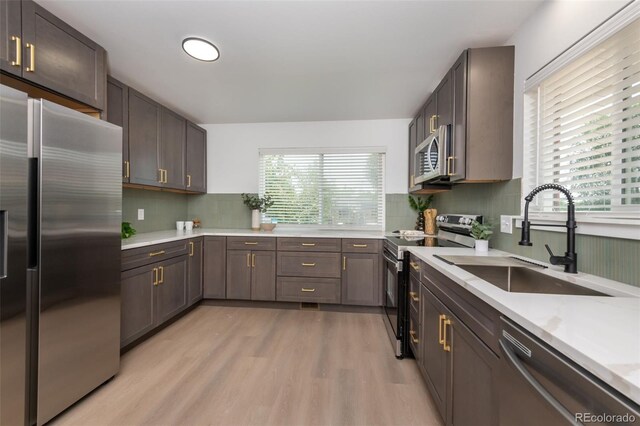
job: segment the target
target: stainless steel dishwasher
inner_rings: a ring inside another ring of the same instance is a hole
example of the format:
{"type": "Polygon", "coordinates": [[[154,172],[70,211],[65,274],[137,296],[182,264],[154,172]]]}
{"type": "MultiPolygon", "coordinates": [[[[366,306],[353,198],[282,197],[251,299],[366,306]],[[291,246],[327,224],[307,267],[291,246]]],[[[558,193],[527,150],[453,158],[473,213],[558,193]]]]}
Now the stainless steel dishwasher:
{"type": "Polygon", "coordinates": [[[499,389],[500,397],[500,407],[499,416],[501,425],[537,426],[595,424],[640,424],[640,407],[632,401],[609,386],[508,319],[503,317],[500,344],[503,359],[500,371],[499,389]]]}

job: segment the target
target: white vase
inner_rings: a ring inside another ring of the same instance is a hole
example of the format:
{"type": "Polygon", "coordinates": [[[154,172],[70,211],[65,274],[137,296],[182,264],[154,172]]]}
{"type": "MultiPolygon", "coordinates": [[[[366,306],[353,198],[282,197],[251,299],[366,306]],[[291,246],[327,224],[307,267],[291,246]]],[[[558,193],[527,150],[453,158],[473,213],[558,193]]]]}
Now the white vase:
{"type": "Polygon", "coordinates": [[[260,228],[260,211],[259,209],[256,209],[252,210],[252,229],[255,230],[259,230],[260,228]]]}
{"type": "Polygon", "coordinates": [[[488,252],[489,247],[488,246],[489,241],[487,240],[475,240],[475,251],[480,253],[484,253],[488,252]]]}

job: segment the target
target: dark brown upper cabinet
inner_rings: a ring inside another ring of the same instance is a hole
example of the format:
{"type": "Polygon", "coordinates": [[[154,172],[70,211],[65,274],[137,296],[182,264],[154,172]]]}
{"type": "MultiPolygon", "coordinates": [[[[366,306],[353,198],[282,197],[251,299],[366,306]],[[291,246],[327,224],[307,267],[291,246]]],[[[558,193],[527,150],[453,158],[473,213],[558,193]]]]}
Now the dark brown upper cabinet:
{"type": "Polygon", "coordinates": [[[186,137],[186,119],[166,108],[162,106],[161,111],[161,128],[159,146],[159,168],[162,172],[164,176],[163,187],[174,189],[186,189],[185,159],[186,137]]]}
{"type": "Polygon", "coordinates": [[[408,166],[409,180],[409,184],[410,192],[412,187],[414,187],[415,169],[415,155],[413,155],[414,151],[417,146],[417,118],[410,123],[409,128],[409,159],[408,166]]]}
{"type": "Polygon", "coordinates": [[[129,140],[128,126],[129,112],[128,87],[119,81],[108,75],[107,82],[107,121],[123,128],[122,165],[122,174],[123,182],[128,183],[130,178],[129,140]]]}
{"type": "Polygon", "coordinates": [[[433,132],[441,125],[451,125],[453,122],[453,92],[452,87],[451,74],[447,73],[434,92],[433,96],[435,100],[435,115],[433,119],[433,132]]]}
{"type": "Polygon", "coordinates": [[[129,178],[129,183],[160,187],[164,181],[164,173],[160,171],[159,156],[159,148],[161,113],[161,106],[154,101],[129,87],[129,106],[129,120],[128,124],[130,173],[129,178]]]}
{"type": "Polygon", "coordinates": [[[451,70],[451,76],[453,95],[452,151],[453,160],[452,161],[451,179],[456,180],[464,179],[466,175],[466,130],[467,90],[466,91],[467,73],[467,51],[464,51],[453,66],[451,70]]]}
{"type": "Polygon", "coordinates": [[[206,148],[207,144],[207,134],[205,130],[191,122],[187,122],[186,129],[186,187],[187,191],[194,192],[206,193],[207,187],[207,177],[206,173],[207,157],[207,152],[206,148]]]}
{"type": "Polygon", "coordinates": [[[58,93],[100,110],[104,110],[106,86],[105,50],[100,46],[31,0],[16,1],[12,0],[1,0],[0,5],[0,13],[3,28],[0,32],[0,65],[3,70],[44,88],[58,93]]]}

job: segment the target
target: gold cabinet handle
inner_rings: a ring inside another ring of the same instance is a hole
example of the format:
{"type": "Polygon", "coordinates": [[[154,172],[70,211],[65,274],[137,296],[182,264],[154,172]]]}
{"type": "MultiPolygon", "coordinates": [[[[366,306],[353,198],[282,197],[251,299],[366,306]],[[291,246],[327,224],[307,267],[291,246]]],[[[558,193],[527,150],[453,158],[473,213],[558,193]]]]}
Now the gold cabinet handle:
{"type": "Polygon", "coordinates": [[[366,244],[353,244],[352,246],[355,248],[366,248],[369,246],[366,244]]]}
{"type": "Polygon", "coordinates": [[[420,300],[416,292],[409,292],[409,296],[411,297],[412,301],[417,302],[420,300]]]}
{"type": "Polygon", "coordinates": [[[163,169],[158,168],[160,169],[158,169],[159,175],[158,182],[161,183],[163,183],[163,169]]]}
{"type": "Polygon", "coordinates": [[[442,314],[440,315],[439,316],[439,328],[438,335],[439,343],[441,346],[444,342],[442,335],[442,327],[443,321],[446,317],[446,316],[442,314]]]}
{"type": "Polygon", "coordinates": [[[410,265],[413,270],[419,272],[420,270],[419,264],[418,264],[414,262],[410,262],[410,265]]]}
{"type": "Polygon", "coordinates": [[[160,279],[159,277],[158,284],[162,284],[164,281],[164,267],[160,266],[161,267],[158,267],[159,271],[160,279]]]}
{"type": "Polygon", "coordinates": [[[163,169],[164,175],[164,179],[163,183],[168,183],[168,173],[167,169],[163,169]]]}
{"type": "Polygon", "coordinates": [[[162,250],[155,252],[151,252],[149,253],[149,257],[153,257],[165,254],[165,251],[163,250],[162,250]]]}
{"type": "Polygon", "coordinates": [[[188,174],[187,177],[187,188],[191,187],[191,175],[188,174]]]}
{"type": "Polygon", "coordinates": [[[130,162],[127,160],[124,161],[125,169],[125,173],[124,178],[130,178],[130,162]]]}
{"type": "Polygon", "coordinates": [[[244,242],[244,245],[258,245],[258,242],[244,242]]]}
{"type": "Polygon", "coordinates": [[[446,353],[451,351],[451,347],[447,342],[447,326],[452,324],[451,323],[451,319],[447,318],[443,321],[443,349],[446,353]]]}
{"type": "Polygon", "coordinates": [[[189,254],[190,257],[193,257],[194,255],[194,244],[193,242],[189,242],[190,249],[189,254]]]}
{"type": "Polygon", "coordinates": [[[254,269],[255,267],[255,263],[256,255],[254,254],[252,254],[251,260],[251,264],[254,269]]]}
{"type": "Polygon", "coordinates": [[[317,245],[314,243],[303,243],[300,245],[307,247],[314,247],[317,245]]]}
{"type": "Polygon", "coordinates": [[[251,267],[250,264],[250,260],[251,254],[249,253],[247,253],[247,267],[251,267]]]}
{"type": "Polygon", "coordinates": [[[315,292],[315,288],[301,288],[301,291],[304,292],[315,292]]]}
{"type": "Polygon", "coordinates": [[[410,330],[409,332],[411,340],[413,344],[417,344],[419,343],[419,339],[416,338],[416,332],[414,330],[410,330]]]}
{"type": "Polygon", "coordinates": [[[35,70],[35,45],[31,43],[26,43],[26,47],[29,49],[30,53],[30,66],[26,68],[27,73],[28,72],[34,72],[35,70]]]}
{"type": "Polygon", "coordinates": [[[154,276],[153,281],[153,285],[156,286],[158,285],[158,268],[153,268],[153,274],[154,276]]]}
{"type": "Polygon", "coordinates": [[[346,264],[347,260],[346,256],[343,256],[343,270],[346,270],[346,264]]]}
{"type": "Polygon", "coordinates": [[[316,265],[316,263],[302,263],[302,266],[307,267],[315,267],[316,265]]]}
{"type": "Polygon", "coordinates": [[[454,164],[453,160],[456,158],[452,156],[449,157],[447,157],[447,174],[448,176],[452,176],[455,174],[453,168],[453,164],[454,164]]]}
{"type": "Polygon", "coordinates": [[[12,35],[11,40],[15,42],[15,61],[11,61],[11,65],[13,66],[20,67],[22,64],[22,51],[21,38],[17,36],[13,36],[12,35]]]}
{"type": "Polygon", "coordinates": [[[412,174],[410,177],[410,187],[413,187],[415,185],[414,182],[414,178],[415,178],[412,174]]]}

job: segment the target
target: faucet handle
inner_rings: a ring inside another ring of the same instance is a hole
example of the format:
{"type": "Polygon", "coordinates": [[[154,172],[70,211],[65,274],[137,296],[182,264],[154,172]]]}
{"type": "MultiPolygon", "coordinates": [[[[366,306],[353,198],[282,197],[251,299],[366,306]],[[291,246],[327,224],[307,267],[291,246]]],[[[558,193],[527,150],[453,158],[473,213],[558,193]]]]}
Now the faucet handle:
{"type": "Polygon", "coordinates": [[[553,253],[548,244],[545,244],[545,248],[546,248],[550,256],[549,262],[553,265],[565,265],[569,263],[570,259],[569,259],[565,256],[557,256],[553,253]]]}
{"type": "Polygon", "coordinates": [[[545,247],[551,257],[555,257],[555,256],[548,244],[545,244],[545,247]]]}

